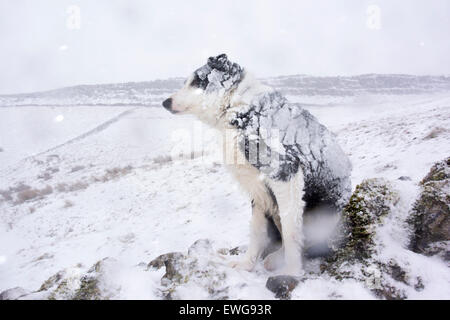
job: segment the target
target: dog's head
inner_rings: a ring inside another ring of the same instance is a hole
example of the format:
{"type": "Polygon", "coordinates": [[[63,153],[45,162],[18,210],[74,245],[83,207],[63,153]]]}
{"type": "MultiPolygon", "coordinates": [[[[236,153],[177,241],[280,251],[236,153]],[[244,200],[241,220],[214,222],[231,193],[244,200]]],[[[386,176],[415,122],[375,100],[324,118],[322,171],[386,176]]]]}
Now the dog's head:
{"type": "Polygon", "coordinates": [[[186,81],[182,89],[181,89],[163,102],[163,107],[173,113],[191,113],[199,115],[203,113],[214,113],[207,109],[215,108],[220,109],[224,101],[239,84],[243,77],[244,71],[239,65],[230,61],[224,53],[215,57],[210,57],[205,65],[195,70],[191,76],[186,81]]]}

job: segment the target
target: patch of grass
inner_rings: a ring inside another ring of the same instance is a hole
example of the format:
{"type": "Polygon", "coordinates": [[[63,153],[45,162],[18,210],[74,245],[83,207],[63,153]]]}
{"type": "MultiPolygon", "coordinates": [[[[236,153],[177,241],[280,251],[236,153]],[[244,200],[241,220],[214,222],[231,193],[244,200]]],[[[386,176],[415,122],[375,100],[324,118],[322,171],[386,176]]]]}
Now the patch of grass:
{"type": "Polygon", "coordinates": [[[59,192],[72,192],[86,189],[89,185],[90,184],[80,181],[78,181],[71,184],[63,183],[58,183],[56,186],[56,190],[59,192]]]}
{"type": "Polygon", "coordinates": [[[28,201],[38,197],[39,195],[39,193],[37,189],[28,189],[30,190],[25,190],[18,193],[17,195],[17,199],[16,204],[20,204],[26,201],[28,201]]]}
{"type": "Polygon", "coordinates": [[[41,179],[46,181],[47,180],[51,179],[52,177],[52,175],[48,172],[44,172],[44,173],[37,176],[38,179],[41,179]]]}
{"type": "Polygon", "coordinates": [[[441,127],[437,127],[433,129],[422,139],[424,140],[428,140],[433,139],[437,137],[443,133],[445,133],[447,130],[444,128],[441,127]]]}
{"type": "Polygon", "coordinates": [[[11,201],[13,199],[12,194],[12,190],[10,189],[6,189],[8,190],[0,190],[0,196],[3,198],[2,201],[11,201]]]}
{"type": "Polygon", "coordinates": [[[168,163],[172,161],[172,159],[170,155],[161,155],[154,158],[153,157],[153,162],[156,164],[164,164],[168,163]]]}
{"type": "Polygon", "coordinates": [[[41,198],[52,193],[53,193],[53,188],[48,185],[42,189],[32,188],[28,188],[17,193],[17,198],[15,204],[21,204],[27,201],[29,201],[37,198],[41,198]]]}
{"type": "Polygon", "coordinates": [[[84,169],[85,167],[86,166],[78,165],[73,167],[72,166],[70,173],[73,173],[84,169]]]}
{"type": "Polygon", "coordinates": [[[20,182],[20,183],[13,187],[10,187],[6,190],[0,190],[0,194],[3,198],[4,201],[12,201],[14,193],[18,193],[29,190],[32,188],[30,186],[25,184],[22,182],[20,182]]]}
{"type": "Polygon", "coordinates": [[[59,192],[66,192],[68,190],[68,186],[67,183],[58,183],[56,186],[56,190],[59,192]]]}
{"type": "Polygon", "coordinates": [[[132,171],[133,167],[130,165],[123,167],[115,167],[110,169],[106,169],[104,175],[103,175],[99,177],[93,177],[92,181],[97,182],[106,182],[119,178],[128,174],[132,171]]]}
{"type": "Polygon", "coordinates": [[[82,190],[86,189],[89,185],[90,184],[80,181],[78,181],[68,186],[68,191],[70,192],[82,190]]]}
{"type": "Polygon", "coordinates": [[[73,202],[69,200],[65,200],[63,208],[67,208],[75,206],[74,205],[74,203],[73,202]]]}

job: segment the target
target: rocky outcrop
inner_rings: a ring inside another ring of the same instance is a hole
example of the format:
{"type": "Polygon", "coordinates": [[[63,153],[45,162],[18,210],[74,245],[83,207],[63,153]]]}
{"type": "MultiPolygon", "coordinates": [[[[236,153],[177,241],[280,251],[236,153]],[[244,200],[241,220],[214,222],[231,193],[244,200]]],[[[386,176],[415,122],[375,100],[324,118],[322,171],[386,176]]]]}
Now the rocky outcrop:
{"type": "Polygon", "coordinates": [[[384,219],[395,211],[400,199],[399,195],[390,182],[384,179],[375,178],[365,180],[357,186],[348,203],[344,208],[342,214],[342,236],[334,242],[335,251],[321,266],[322,272],[339,280],[348,279],[353,279],[364,284],[375,296],[385,299],[405,299],[406,295],[402,290],[393,285],[396,281],[405,283],[406,273],[394,260],[387,262],[379,260],[377,255],[379,248],[376,242],[377,231],[383,225],[384,219]]]}
{"type": "Polygon", "coordinates": [[[86,273],[82,271],[82,265],[80,265],[62,270],[53,275],[43,282],[39,289],[33,292],[29,292],[21,288],[15,288],[4,291],[0,295],[0,300],[13,300],[17,299],[36,300],[102,300],[106,300],[110,298],[112,294],[111,289],[111,285],[104,285],[107,281],[106,276],[109,271],[110,266],[115,264],[117,260],[110,258],[106,258],[95,263],[86,273]]]}
{"type": "Polygon", "coordinates": [[[399,200],[399,195],[387,180],[375,178],[377,179],[367,179],[357,186],[348,203],[344,208],[342,214],[342,236],[335,241],[334,245],[339,248],[329,260],[336,265],[346,262],[355,260],[362,261],[371,257],[375,250],[374,241],[377,226],[382,222],[383,218],[389,214],[392,208],[396,206],[399,200]]]}
{"type": "Polygon", "coordinates": [[[226,299],[228,289],[225,283],[226,273],[217,268],[222,262],[217,259],[218,254],[214,252],[211,242],[206,239],[200,239],[189,247],[187,254],[176,252],[160,255],[148,264],[148,268],[159,269],[165,267],[165,273],[161,279],[161,286],[160,293],[163,299],[169,300],[178,298],[177,290],[188,283],[204,291],[212,299],[226,299]]]}
{"type": "Polygon", "coordinates": [[[410,245],[411,250],[427,255],[433,255],[437,254],[443,257],[445,260],[450,261],[450,157],[435,164],[420,183],[421,187],[421,192],[412,209],[411,215],[407,221],[412,230],[410,245]]]}
{"type": "Polygon", "coordinates": [[[95,263],[85,274],[79,272],[76,268],[68,269],[59,272],[44,282],[38,292],[46,292],[46,298],[50,300],[102,300],[109,299],[109,296],[108,292],[104,292],[101,287],[101,283],[107,271],[108,266],[115,263],[115,259],[110,258],[106,258],[95,263]]]}

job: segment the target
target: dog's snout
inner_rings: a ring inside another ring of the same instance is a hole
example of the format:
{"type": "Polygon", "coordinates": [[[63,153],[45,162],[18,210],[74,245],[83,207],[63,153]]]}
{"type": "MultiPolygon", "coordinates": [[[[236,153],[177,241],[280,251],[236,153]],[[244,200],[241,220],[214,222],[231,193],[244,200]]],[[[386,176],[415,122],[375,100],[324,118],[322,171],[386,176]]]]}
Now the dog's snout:
{"type": "Polygon", "coordinates": [[[167,98],[169,99],[164,100],[162,104],[164,108],[168,109],[166,110],[171,110],[172,104],[172,98],[167,98]]]}

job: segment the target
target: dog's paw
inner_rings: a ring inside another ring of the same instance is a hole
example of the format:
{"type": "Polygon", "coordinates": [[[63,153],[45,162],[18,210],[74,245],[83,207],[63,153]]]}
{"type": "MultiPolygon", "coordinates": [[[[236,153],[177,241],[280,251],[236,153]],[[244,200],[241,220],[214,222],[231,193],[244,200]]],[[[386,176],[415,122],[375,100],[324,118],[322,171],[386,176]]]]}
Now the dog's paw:
{"type": "Polygon", "coordinates": [[[255,266],[255,262],[249,259],[243,259],[241,260],[233,261],[228,264],[229,266],[233,268],[247,271],[251,271],[253,270],[255,266]]]}
{"type": "Polygon", "coordinates": [[[283,251],[280,247],[280,249],[276,251],[269,254],[264,260],[264,268],[268,271],[274,271],[281,268],[283,266],[284,262],[283,253],[283,251]]]}

